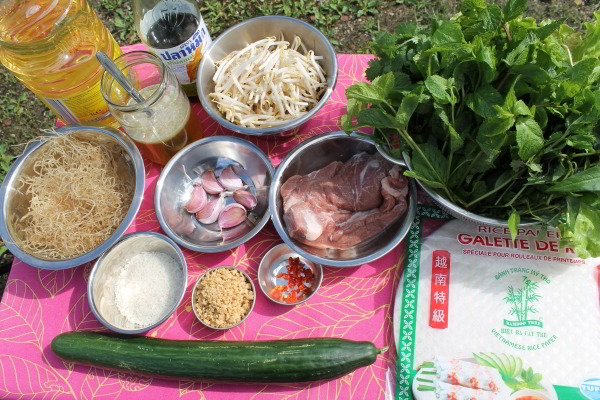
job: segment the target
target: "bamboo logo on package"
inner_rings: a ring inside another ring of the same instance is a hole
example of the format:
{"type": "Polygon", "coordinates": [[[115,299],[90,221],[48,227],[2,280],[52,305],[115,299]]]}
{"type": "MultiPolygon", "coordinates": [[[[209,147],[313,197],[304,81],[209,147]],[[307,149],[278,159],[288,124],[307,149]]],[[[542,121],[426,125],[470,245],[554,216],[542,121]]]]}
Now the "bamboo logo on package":
{"type": "Polygon", "coordinates": [[[504,319],[504,325],[508,327],[519,327],[534,326],[543,328],[543,322],[535,319],[528,319],[532,314],[536,314],[540,311],[536,308],[536,304],[539,300],[542,297],[536,293],[539,287],[538,283],[533,281],[528,276],[523,276],[523,286],[515,290],[511,284],[508,288],[508,293],[504,300],[511,307],[508,315],[514,315],[518,319],[514,320],[508,320],[504,319]]]}
{"type": "Polygon", "coordinates": [[[496,280],[506,279],[510,281],[507,287],[506,295],[502,300],[509,306],[507,318],[502,318],[502,325],[498,328],[493,328],[492,333],[496,338],[506,345],[514,349],[531,351],[540,350],[555,343],[558,337],[552,333],[553,327],[543,322],[540,305],[545,303],[542,294],[552,282],[551,278],[542,272],[531,268],[510,267],[493,275],[496,280]]]}

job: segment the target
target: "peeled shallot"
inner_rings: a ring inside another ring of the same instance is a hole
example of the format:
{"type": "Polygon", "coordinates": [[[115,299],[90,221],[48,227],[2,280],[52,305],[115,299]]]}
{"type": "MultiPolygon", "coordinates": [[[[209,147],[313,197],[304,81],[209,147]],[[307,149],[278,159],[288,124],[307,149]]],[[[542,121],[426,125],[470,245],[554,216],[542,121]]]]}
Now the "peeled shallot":
{"type": "Polygon", "coordinates": [[[211,224],[217,221],[222,210],[224,206],[224,200],[221,196],[215,199],[208,202],[201,210],[196,213],[196,217],[200,223],[205,224],[211,224]]]}
{"type": "Polygon", "coordinates": [[[246,209],[251,210],[257,205],[257,199],[251,192],[242,189],[238,189],[233,193],[233,197],[236,202],[244,206],[246,209]]]}
{"type": "Polygon", "coordinates": [[[222,171],[219,177],[219,183],[224,187],[229,190],[235,190],[240,189],[244,187],[244,183],[240,178],[234,171],[232,166],[228,166],[222,171]]]}
{"type": "Polygon", "coordinates": [[[206,205],[207,201],[207,195],[205,191],[202,186],[196,185],[193,189],[191,196],[186,206],[186,210],[190,213],[195,213],[199,211],[206,205]]]}
{"type": "Polygon", "coordinates": [[[206,170],[202,175],[202,185],[205,191],[210,194],[220,194],[224,189],[222,185],[218,182],[213,170],[206,170]]]}
{"type": "Polygon", "coordinates": [[[218,219],[220,228],[223,229],[227,228],[231,228],[240,224],[246,220],[247,214],[246,209],[241,205],[237,203],[232,203],[224,207],[220,214],[218,219]]]}

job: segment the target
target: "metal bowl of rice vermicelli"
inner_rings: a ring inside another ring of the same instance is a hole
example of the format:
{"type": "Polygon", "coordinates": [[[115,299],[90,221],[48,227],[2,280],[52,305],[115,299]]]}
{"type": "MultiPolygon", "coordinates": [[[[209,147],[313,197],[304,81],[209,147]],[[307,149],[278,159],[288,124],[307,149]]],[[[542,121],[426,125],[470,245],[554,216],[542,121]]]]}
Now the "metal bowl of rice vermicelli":
{"type": "Polygon", "coordinates": [[[141,154],[133,142],[124,134],[114,129],[82,126],[60,128],[28,145],[21,156],[15,161],[0,188],[0,235],[13,255],[25,263],[41,269],[58,270],[75,267],[96,259],[120,239],[133,221],[141,205],[144,190],[145,170],[141,154]]]}

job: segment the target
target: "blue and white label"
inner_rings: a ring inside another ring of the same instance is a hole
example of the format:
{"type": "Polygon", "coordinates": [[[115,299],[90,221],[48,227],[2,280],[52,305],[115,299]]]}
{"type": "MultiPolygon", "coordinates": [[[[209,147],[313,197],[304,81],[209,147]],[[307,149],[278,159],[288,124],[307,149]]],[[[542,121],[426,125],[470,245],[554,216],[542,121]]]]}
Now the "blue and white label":
{"type": "Polygon", "coordinates": [[[591,400],[600,400],[600,378],[591,378],[593,379],[588,379],[581,383],[580,388],[581,393],[587,398],[591,400]]]}
{"type": "Polygon", "coordinates": [[[148,46],[151,51],[161,58],[164,63],[170,67],[177,77],[180,84],[187,84],[195,82],[196,78],[196,73],[197,67],[204,53],[205,48],[211,43],[211,38],[203,18],[200,15],[200,23],[195,33],[187,40],[183,43],[175,47],[168,49],[159,49],[148,46]]]}

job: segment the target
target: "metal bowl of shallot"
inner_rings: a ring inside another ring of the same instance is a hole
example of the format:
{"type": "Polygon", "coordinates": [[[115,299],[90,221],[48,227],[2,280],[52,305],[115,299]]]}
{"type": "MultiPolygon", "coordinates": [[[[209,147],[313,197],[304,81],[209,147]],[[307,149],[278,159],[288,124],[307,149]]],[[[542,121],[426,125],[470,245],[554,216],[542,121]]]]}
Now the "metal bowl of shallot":
{"type": "Polygon", "coordinates": [[[269,210],[276,230],[287,245],[301,256],[313,262],[328,266],[345,267],[357,266],[377,260],[395,248],[406,236],[416,215],[417,199],[416,186],[412,179],[404,178],[402,168],[387,161],[377,151],[375,143],[365,135],[355,134],[350,135],[340,131],[317,136],[302,143],[292,150],[278,167],[269,192],[269,210]]]}
{"type": "Polygon", "coordinates": [[[192,143],[176,154],[163,169],[156,186],[154,204],[159,223],[164,232],[181,246],[199,252],[220,252],[234,248],[246,242],[256,235],[270,219],[268,208],[268,193],[274,174],[274,170],[269,159],[257,146],[245,140],[233,137],[213,136],[192,143]]]}

